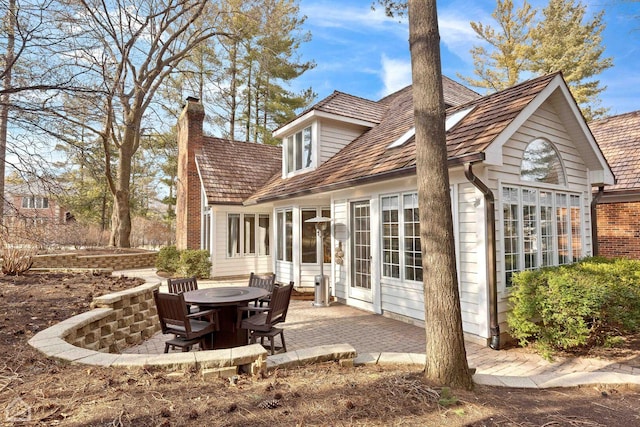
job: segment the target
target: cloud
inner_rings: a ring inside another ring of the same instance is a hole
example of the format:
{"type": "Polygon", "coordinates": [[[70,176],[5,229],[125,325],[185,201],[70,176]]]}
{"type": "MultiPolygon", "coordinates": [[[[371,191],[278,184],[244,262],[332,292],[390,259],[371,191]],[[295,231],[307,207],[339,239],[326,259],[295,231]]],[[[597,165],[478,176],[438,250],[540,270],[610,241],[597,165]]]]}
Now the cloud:
{"type": "Polygon", "coordinates": [[[380,95],[382,97],[401,89],[408,85],[410,85],[412,81],[410,60],[402,59],[392,59],[383,54],[381,58],[381,69],[380,73],[383,84],[383,88],[380,95]]]}

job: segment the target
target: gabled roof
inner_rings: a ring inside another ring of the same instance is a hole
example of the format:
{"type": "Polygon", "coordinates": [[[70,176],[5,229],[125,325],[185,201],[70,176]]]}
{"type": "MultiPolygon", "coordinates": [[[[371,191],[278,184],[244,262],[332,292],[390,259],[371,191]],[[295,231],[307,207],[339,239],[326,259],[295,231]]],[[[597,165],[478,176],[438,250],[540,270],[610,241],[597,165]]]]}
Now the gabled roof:
{"type": "MultiPolygon", "coordinates": [[[[278,174],[248,199],[245,203],[258,203],[290,197],[348,187],[352,185],[415,173],[415,141],[413,137],[400,147],[388,149],[388,145],[399,138],[414,125],[412,91],[410,86],[381,100],[388,106],[387,112],[376,127],[366,132],[319,167],[314,171],[284,179],[278,174]]],[[[447,151],[450,164],[473,160],[482,160],[486,149],[522,111],[559,74],[552,74],[525,82],[500,92],[476,99],[470,102],[447,110],[448,114],[473,106],[475,107],[467,116],[447,133],[447,151]]]]}
{"type": "Polygon", "coordinates": [[[589,123],[590,128],[603,153],[615,175],[617,181],[615,185],[606,186],[605,191],[622,191],[635,190],[640,191],[640,110],[607,118],[589,123]]]}
{"type": "Polygon", "coordinates": [[[208,204],[240,204],[258,189],[276,173],[280,173],[282,151],[280,147],[254,143],[242,142],[210,137],[204,137],[202,151],[196,154],[196,162],[207,200],[208,204]]]}

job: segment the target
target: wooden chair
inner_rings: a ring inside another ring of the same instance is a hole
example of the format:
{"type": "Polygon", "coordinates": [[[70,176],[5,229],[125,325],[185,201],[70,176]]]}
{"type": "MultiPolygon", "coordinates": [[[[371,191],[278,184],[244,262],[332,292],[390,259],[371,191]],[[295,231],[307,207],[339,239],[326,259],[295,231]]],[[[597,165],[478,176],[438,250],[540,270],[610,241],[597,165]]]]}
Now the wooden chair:
{"type": "Polygon", "coordinates": [[[183,294],[161,293],[157,290],[154,290],[154,298],[163,334],[174,334],[175,338],[168,340],[165,344],[165,348],[164,352],[167,353],[170,347],[181,347],[183,352],[189,351],[192,346],[197,343],[202,350],[204,341],[208,336],[213,343],[213,333],[219,329],[218,310],[210,310],[202,311],[192,314],[188,313],[183,294]]]}
{"type": "Polygon", "coordinates": [[[254,287],[261,288],[266,290],[270,293],[268,295],[256,301],[255,305],[263,306],[264,303],[268,303],[271,297],[275,283],[275,274],[271,273],[259,275],[252,272],[250,275],[248,287],[254,287]]]}
{"type": "MultiPolygon", "coordinates": [[[[198,289],[198,285],[196,277],[195,277],[167,279],[167,284],[169,293],[174,294],[181,294],[185,292],[196,290],[198,289]]],[[[190,313],[194,313],[200,311],[199,307],[195,305],[191,305],[187,304],[190,313]]]]}
{"type": "Polygon", "coordinates": [[[270,353],[274,354],[281,351],[286,352],[286,347],[283,330],[274,326],[285,322],[294,283],[290,282],[288,285],[278,286],[274,286],[272,295],[267,307],[238,307],[238,327],[249,330],[250,342],[254,344],[259,336],[261,345],[264,345],[264,338],[269,338],[270,347],[270,353]],[[274,340],[279,334],[282,347],[275,347],[274,340]],[[243,319],[242,316],[244,312],[248,312],[249,316],[243,319]]]}

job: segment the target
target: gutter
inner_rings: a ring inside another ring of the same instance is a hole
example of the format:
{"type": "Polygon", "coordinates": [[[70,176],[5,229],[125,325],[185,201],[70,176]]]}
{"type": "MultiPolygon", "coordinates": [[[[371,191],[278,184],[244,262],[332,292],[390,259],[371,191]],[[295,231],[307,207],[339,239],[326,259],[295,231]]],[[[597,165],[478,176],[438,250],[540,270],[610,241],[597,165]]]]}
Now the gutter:
{"type": "Polygon", "coordinates": [[[466,162],[464,166],[466,178],[484,195],[485,207],[485,224],[487,232],[488,265],[489,273],[488,277],[489,283],[489,303],[490,327],[491,339],[489,347],[495,350],[500,350],[500,331],[498,319],[497,277],[496,250],[495,205],[495,198],[493,192],[473,173],[472,166],[473,162],[466,162]]]}
{"type": "Polygon", "coordinates": [[[591,201],[590,209],[591,219],[592,244],[593,250],[593,256],[597,256],[599,253],[598,237],[597,224],[597,205],[604,193],[604,187],[599,185],[598,191],[591,201]]]}

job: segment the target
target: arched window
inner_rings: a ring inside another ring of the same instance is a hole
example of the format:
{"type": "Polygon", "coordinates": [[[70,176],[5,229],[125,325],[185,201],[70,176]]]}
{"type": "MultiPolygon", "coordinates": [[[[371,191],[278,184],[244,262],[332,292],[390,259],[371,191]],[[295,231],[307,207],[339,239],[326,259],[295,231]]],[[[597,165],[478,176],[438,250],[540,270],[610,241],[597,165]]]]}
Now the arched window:
{"type": "Polygon", "coordinates": [[[529,144],[524,152],[521,167],[521,178],[523,181],[547,183],[551,184],[566,185],[566,180],[562,164],[559,156],[553,144],[543,139],[536,139],[529,144]]]}

